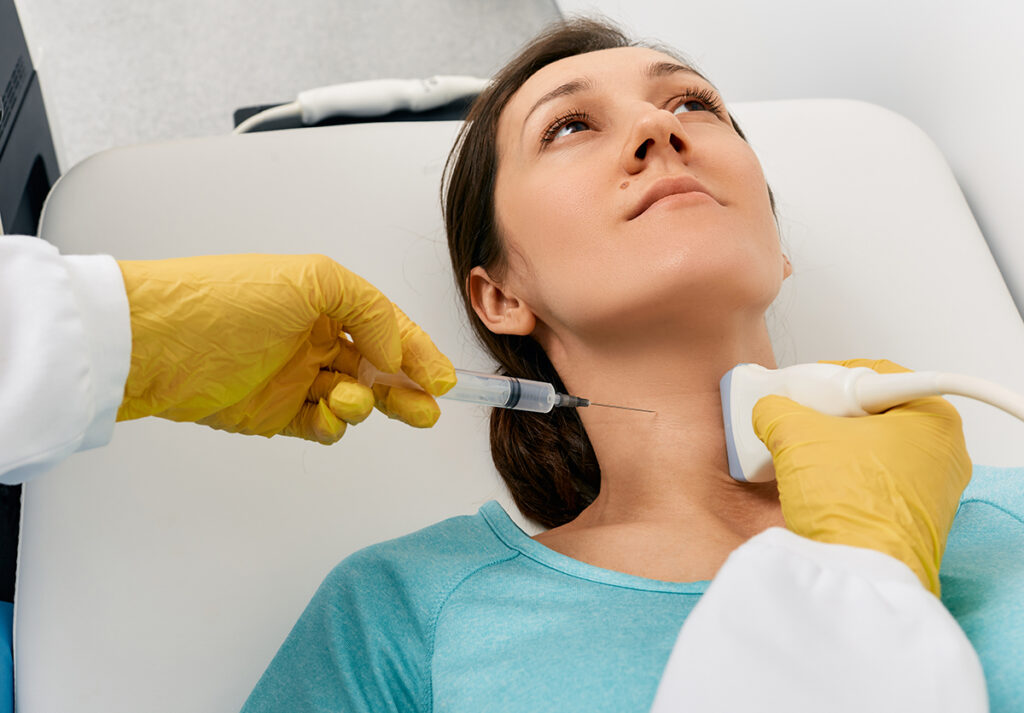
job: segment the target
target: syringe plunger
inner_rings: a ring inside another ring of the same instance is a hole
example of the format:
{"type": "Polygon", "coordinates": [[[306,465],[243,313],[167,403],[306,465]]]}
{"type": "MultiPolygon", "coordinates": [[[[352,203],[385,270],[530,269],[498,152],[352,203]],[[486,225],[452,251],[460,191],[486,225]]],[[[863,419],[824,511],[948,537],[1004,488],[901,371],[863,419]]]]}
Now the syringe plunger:
{"type": "MultiPolygon", "coordinates": [[[[442,398],[502,408],[543,413],[549,412],[555,407],[580,407],[590,405],[588,400],[556,392],[553,386],[549,383],[479,372],[456,369],[457,382],[442,398]]],[[[359,367],[359,381],[367,385],[376,383],[422,390],[422,388],[402,373],[390,374],[378,370],[363,358],[359,367]]]]}

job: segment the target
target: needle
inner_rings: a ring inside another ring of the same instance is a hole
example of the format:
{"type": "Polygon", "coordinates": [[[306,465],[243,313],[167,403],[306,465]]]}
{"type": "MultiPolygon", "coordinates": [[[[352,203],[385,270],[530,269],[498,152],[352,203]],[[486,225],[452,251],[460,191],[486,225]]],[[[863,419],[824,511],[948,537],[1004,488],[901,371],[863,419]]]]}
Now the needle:
{"type": "Polygon", "coordinates": [[[620,406],[611,405],[592,402],[590,402],[589,406],[597,406],[609,408],[613,408],[625,410],[629,410],[648,413],[656,413],[655,411],[651,410],[620,406]]]}

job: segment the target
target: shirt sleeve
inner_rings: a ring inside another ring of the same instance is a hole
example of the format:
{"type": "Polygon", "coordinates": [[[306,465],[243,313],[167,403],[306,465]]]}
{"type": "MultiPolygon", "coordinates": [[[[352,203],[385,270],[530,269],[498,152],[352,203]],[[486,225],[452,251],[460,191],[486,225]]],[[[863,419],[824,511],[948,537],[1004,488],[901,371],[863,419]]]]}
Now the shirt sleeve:
{"type": "Polygon", "coordinates": [[[58,463],[75,451],[104,445],[110,440],[130,365],[131,339],[129,308],[120,270],[112,256],[61,256],[54,246],[38,238],[6,235],[0,238],[0,482],[10,484],[22,482],[58,463]]]}
{"type": "Polygon", "coordinates": [[[378,554],[380,546],[355,553],[335,568],[319,588],[246,701],[241,713],[337,713],[392,713],[428,710],[430,697],[429,674],[430,628],[428,610],[415,604],[420,592],[410,591],[403,575],[378,554]]]}
{"type": "Polygon", "coordinates": [[[986,686],[979,658],[954,618],[902,562],[872,550],[811,541],[781,528],[773,528],[755,537],[733,552],[681,629],[657,691],[652,713],[703,712],[754,710],[769,712],[838,711],[901,712],[911,710],[966,713],[988,711],[986,686]]]}

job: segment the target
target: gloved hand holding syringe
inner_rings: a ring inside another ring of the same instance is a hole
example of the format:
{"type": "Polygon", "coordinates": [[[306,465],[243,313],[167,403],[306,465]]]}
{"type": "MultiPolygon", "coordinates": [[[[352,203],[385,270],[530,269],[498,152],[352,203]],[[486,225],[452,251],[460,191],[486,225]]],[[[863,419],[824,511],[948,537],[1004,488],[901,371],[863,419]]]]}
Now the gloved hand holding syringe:
{"type": "MultiPolygon", "coordinates": [[[[560,393],[549,383],[479,372],[456,369],[457,384],[439,398],[479,404],[488,406],[544,413],[550,412],[554,407],[581,407],[596,406],[654,413],[644,409],[596,403],[584,398],[560,393]]],[[[358,370],[358,380],[365,386],[380,384],[407,388],[422,391],[422,387],[401,372],[391,374],[378,370],[367,359],[360,359],[358,370]]]]}

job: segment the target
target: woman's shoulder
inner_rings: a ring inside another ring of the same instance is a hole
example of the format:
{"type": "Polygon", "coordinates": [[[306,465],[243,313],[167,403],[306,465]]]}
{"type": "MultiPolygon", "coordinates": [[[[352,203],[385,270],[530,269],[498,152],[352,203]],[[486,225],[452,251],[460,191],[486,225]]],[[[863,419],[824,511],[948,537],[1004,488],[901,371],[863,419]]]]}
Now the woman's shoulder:
{"type": "Polygon", "coordinates": [[[457,584],[475,571],[516,555],[492,531],[485,517],[498,503],[488,503],[476,515],[451,518],[404,536],[366,547],[343,559],[323,581],[248,701],[246,711],[278,710],[303,711],[323,710],[324,701],[330,701],[330,710],[365,711],[429,709],[434,622],[457,584]]]}
{"type": "Polygon", "coordinates": [[[941,573],[950,584],[943,583],[943,591],[977,588],[987,591],[1013,581],[1016,587],[1024,584],[1024,500],[1024,468],[975,466],[971,481],[962,496],[947,542],[941,573]]]}
{"type": "Polygon", "coordinates": [[[979,654],[987,679],[992,710],[1012,710],[1024,697],[1024,672],[1019,665],[1019,652],[1024,649],[1024,601],[1020,596],[1024,586],[1024,468],[975,466],[971,482],[964,493],[950,533],[941,569],[942,601],[958,621],[979,654]]]}
{"type": "Polygon", "coordinates": [[[483,513],[490,507],[501,507],[492,501],[474,515],[456,516],[403,536],[365,547],[342,560],[326,578],[324,585],[330,587],[348,587],[354,582],[371,582],[408,592],[415,591],[419,597],[427,594],[440,595],[477,570],[515,557],[519,553],[507,545],[495,534],[483,513]]]}
{"type": "Polygon", "coordinates": [[[1001,511],[1007,516],[1016,520],[1024,526],[1024,467],[1002,467],[975,465],[972,474],[972,478],[961,499],[961,510],[968,504],[986,505],[1001,511]]]}

